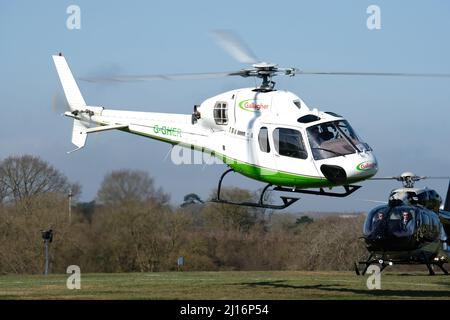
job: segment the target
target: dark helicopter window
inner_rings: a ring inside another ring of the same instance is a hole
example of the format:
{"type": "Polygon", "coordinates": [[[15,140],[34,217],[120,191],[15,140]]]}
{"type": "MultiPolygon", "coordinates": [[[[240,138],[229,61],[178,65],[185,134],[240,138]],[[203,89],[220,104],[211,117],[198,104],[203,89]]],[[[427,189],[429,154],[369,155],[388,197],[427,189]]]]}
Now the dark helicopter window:
{"type": "Polygon", "coordinates": [[[385,232],[387,225],[388,213],[389,209],[386,205],[382,205],[377,207],[370,211],[365,221],[363,231],[364,235],[373,238],[382,237],[385,232]]]}
{"type": "Polygon", "coordinates": [[[418,202],[419,204],[426,205],[429,199],[428,194],[428,192],[424,191],[426,192],[424,192],[417,194],[418,202]]]}
{"type": "Polygon", "coordinates": [[[280,155],[290,157],[303,159],[307,159],[307,153],[304,146],[302,137],[300,132],[296,130],[292,129],[284,128],[276,128],[273,132],[274,145],[276,150],[280,155]]]}
{"type": "Polygon", "coordinates": [[[268,130],[266,127],[262,127],[258,135],[258,140],[261,151],[266,152],[266,153],[270,152],[269,138],[268,134],[268,130]]]}
{"type": "Polygon", "coordinates": [[[441,204],[442,203],[442,199],[438,193],[434,190],[429,190],[428,194],[429,198],[428,205],[427,203],[426,207],[436,212],[438,212],[441,204]]]}
{"type": "Polygon", "coordinates": [[[224,102],[217,102],[214,107],[213,113],[214,119],[216,124],[221,125],[225,125],[229,122],[228,121],[227,104],[224,102]]]}
{"type": "Polygon", "coordinates": [[[403,237],[412,235],[414,231],[417,211],[417,209],[409,206],[399,206],[391,210],[388,225],[389,232],[393,235],[397,237],[403,237]]]}

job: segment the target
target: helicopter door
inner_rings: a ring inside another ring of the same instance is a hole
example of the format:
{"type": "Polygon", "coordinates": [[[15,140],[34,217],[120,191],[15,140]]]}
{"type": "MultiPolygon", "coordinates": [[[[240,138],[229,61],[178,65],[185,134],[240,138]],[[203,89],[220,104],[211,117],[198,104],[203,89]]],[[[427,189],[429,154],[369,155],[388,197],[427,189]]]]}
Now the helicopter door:
{"type": "Polygon", "coordinates": [[[274,149],[275,160],[279,174],[286,185],[297,185],[305,183],[305,187],[307,187],[307,177],[318,177],[319,175],[313,160],[307,150],[304,140],[304,135],[299,130],[290,128],[280,127],[275,127],[272,134],[274,149]]]}
{"type": "Polygon", "coordinates": [[[268,177],[264,176],[267,176],[273,175],[277,170],[277,168],[274,157],[273,144],[270,140],[270,128],[264,124],[257,130],[253,132],[257,132],[256,133],[252,150],[250,154],[250,162],[261,168],[259,172],[261,178],[265,181],[268,177]]]}

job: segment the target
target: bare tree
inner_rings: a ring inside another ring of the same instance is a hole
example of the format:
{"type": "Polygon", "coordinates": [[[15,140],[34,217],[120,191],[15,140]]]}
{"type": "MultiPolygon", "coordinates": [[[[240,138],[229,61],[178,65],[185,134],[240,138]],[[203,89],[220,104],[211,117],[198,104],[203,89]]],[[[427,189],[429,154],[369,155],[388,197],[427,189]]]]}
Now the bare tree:
{"type": "Polygon", "coordinates": [[[11,156],[0,162],[0,201],[5,202],[19,202],[30,198],[34,196],[52,193],[68,194],[69,189],[76,193],[80,193],[80,186],[77,184],[71,185],[65,175],[60,172],[51,165],[38,157],[30,155],[23,155],[21,156],[11,156]]]}
{"type": "Polygon", "coordinates": [[[169,202],[169,196],[160,189],[155,188],[153,179],[147,172],[138,170],[128,170],[124,169],[111,172],[105,176],[97,195],[98,201],[106,205],[118,205],[127,202],[138,202],[155,201],[162,204],[169,202]]]}

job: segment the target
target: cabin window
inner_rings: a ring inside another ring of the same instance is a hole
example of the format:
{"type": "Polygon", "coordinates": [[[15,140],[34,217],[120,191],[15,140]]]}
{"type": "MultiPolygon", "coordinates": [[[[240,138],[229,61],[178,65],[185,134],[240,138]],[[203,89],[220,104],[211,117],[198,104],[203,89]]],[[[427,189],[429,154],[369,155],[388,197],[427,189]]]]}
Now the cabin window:
{"type": "Polygon", "coordinates": [[[303,141],[301,133],[297,130],[285,128],[276,128],[273,132],[274,145],[276,150],[280,155],[290,157],[302,159],[307,159],[307,153],[303,141]]]}
{"type": "Polygon", "coordinates": [[[261,150],[262,151],[268,153],[270,152],[269,137],[268,133],[268,129],[266,127],[262,127],[259,132],[258,137],[259,146],[261,150]]]}
{"type": "Polygon", "coordinates": [[[217,102],[214,107],[213,113],[214,119],[216,124],[220,125],[224,125],[228,124],[228,119],[227,104],[224,102],[217,102]]]}

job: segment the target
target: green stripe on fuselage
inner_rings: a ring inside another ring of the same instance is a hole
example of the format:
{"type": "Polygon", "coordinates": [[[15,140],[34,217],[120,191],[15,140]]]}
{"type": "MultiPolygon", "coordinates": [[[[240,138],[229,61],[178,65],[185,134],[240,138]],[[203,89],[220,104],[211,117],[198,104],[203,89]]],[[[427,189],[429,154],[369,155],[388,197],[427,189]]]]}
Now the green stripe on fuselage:
{"type": "Polygon", "coordinates": [[[175,141],[157,136],[141,133],[128,131],[130,129],[121,129],[119,130],[158,140],[175,145],[179,145],[188,148],[193,148],[198,151],[208,153],[215,156],[221,160],[235,171],[255,180],[270,183],[274,185],[285,186],[289,186],[303,188],[332,187],[337,186],[324,178],[318,177],[306,176],[285,172],[275,170],[240,161],[209,149],[207,148],[175,141]]]}
{"type": "Polygon", "coordinates": [[[316,177],[306,176],[274,170],[238,161],[238,160],[226,158],[227,164],[237,172],[251,178],[273,184],[273,185],[298,187],[303,188],[312,188],[334,186],[331,182],[324,178],[316,177]]]}

